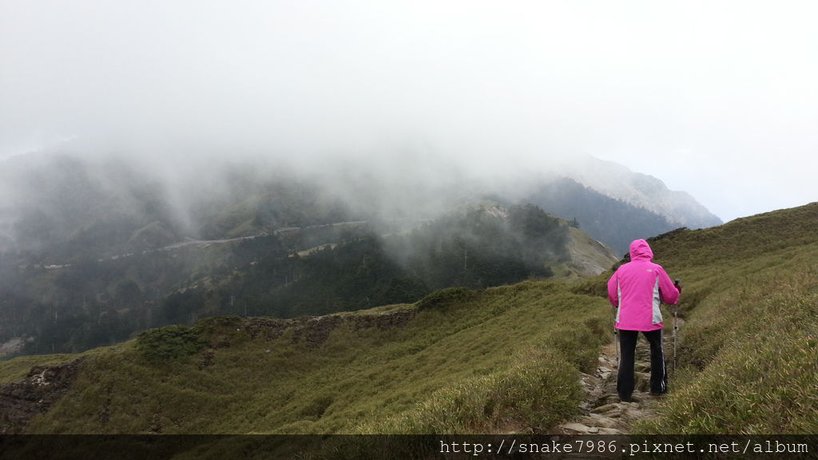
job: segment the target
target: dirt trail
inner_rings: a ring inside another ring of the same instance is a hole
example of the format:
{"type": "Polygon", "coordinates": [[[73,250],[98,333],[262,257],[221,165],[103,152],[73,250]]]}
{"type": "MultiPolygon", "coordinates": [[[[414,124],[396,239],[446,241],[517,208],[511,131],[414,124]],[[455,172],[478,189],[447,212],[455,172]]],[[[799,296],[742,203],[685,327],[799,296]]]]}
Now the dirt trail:
{"type": "MultiPolygon", "coordinates": [[[[650,350],[646,339],[640,334],[636,349],[635,368],[635,390],[633,394],[634,402],[620,402],[616,389],[617,359],[617,349],[614,341],[604,346],[598,358],[598,367],[593,375],[582,373],[581,378],[586,396],[581,406],[582,415],[576,419],[560,424],[556,431],[563,434],[630,434],[635,422],[656,416],[661,397],[650,395],[650,350]]],[[[672,380],[673,339],[672,333],[665,333],[663,339],[666,363],[672,380]]],[[[683,320],[679,319],[677,326],[681,327],[683,320]]]]}

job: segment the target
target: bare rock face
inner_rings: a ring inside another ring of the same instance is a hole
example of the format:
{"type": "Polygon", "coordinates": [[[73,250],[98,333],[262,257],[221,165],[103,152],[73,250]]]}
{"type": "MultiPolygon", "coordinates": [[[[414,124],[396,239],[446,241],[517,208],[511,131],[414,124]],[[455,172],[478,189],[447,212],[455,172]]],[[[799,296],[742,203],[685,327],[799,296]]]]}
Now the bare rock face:
{"type": "Polygon", "coordinates": [[[50,407],[65,394],[72,384],[82,363],[82,358],[68,363],[54,366],[34,366],[23,381],[0,385],[0,434],[18,434],[23,432],[31,419],[35,416],[47,412],[50,407]]]}

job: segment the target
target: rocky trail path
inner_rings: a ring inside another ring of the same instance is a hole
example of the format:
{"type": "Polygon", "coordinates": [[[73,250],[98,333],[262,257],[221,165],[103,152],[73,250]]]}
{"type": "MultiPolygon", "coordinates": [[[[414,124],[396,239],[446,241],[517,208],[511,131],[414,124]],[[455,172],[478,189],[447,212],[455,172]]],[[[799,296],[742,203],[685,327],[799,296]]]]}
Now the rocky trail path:
{"type": "MultiPolygon", "coordinates": [[[[581,406],[582,416],[559,425],[556,431],[563,434],[630,434],[635,422],[656,416],[661,397],[650,395],[650,350],[646,339],[640,334],[636,349],[635,364],[635,390],[633,394],[634,402],[621,402],[616,390],[616,378],[618,369],[616,343],[613,341],[603,347],[598,359],[598,365],[593,375],[582,373],[581,378],[586,396],[581,406]]],[[[666,366],[671,370],[673,357],[673,338],[671,332],[663,336],[666,366]]],[[[683,320],[679,319],[677,326],[681,327],[683,320]]],[[[670,379],[674,376],[670,370],[670,379]]]]}

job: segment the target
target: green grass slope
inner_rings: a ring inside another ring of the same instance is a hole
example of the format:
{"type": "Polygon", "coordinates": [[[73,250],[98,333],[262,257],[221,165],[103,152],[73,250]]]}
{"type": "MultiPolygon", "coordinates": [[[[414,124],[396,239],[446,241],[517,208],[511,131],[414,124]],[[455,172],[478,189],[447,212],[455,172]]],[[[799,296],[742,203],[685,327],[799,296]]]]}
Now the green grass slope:
{"type": "Polygon", "coordinates": [[[454,289],[439,291],[414,305],[402,305],[351,314],[337,314],[314,319],[215,318],[201,321],[191,328],[176,326],[152,330],[125,344],[84,354],[84,362],[70,390],[45,414],[33,419],[26,430],[33,433],[238,433],[487,432],[524,427],[542,431],[575,412],[582,397],[578,373],[595,365],[598,346],[607,338],[608,310],[603,299],[571,292],[567,285],[542,281],[477,291],[454,289]]]}
{"type": "Polygon", "coordinates": [[[680,368],[677,378],[672,378],[673,389],[659,419],[639,428],[645,431],[667,433],[761,433],[769,434],[818,433],[818,231],[818,202],[806,206],[739,219],[719,227],[703,230],[674,232],[653,241],[654,252],[672,275],[683,279],[684,289],[680,311],[687,321],[682,333],[678,362],[680,368]]]}

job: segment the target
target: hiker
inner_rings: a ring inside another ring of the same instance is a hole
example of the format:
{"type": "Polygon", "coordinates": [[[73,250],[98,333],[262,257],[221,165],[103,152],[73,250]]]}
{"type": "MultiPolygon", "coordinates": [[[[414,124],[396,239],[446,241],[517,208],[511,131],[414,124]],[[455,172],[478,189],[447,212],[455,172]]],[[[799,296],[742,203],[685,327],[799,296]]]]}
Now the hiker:
{"type": "Polygon", "coordinates": [[[653,253],[646,240],[638,239],[630,243],[630,261],[620,266],[610,278],[607,285],[609,300],[616,310],[615,327],[618,331],[621,354],[617,378],[617,391],[622,401],[631,401],[634,388],[634,362],[635,348],[639,332],[645,336],[650,344],[651,362],[650,394],[658,396],[667,392],[667,374],[664,361],[662,342],[663,323],[659,303],[676,304],[679,299],[681,286],[675,285],[661,265],[652,262],[653,253]]]}

